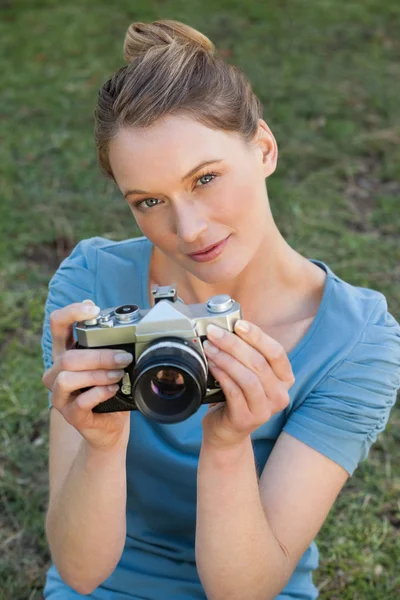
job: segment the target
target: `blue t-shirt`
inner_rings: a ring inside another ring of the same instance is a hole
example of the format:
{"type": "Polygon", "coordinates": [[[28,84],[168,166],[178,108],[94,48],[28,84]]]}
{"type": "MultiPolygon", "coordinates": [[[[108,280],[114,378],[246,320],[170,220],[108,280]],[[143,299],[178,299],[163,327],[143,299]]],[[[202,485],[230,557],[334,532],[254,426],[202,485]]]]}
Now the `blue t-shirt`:
{"type": "MultiPolygon", "coordinates": [[[[400,385],[400,326],[388,311],[385,297],[378,291],[354,286],[342,280],[322,261],[308,259],[328,273],[319,310],[306,334],[288,354],[296,380],[290,391],[290,405],[251,434],[259,476],[281,431],[285,431],[341,465],[351,476],[360,461],[366,459],[370,447],[386,424],[400,385]]],[[[98,600],[206,600],[195,564],[196,485],[198,460],[202,436],[202,420],[208,407],[204,404],[193,416],[178,424],[160,424],[148,419],[137,411],[131,412],[131,432],[127,454],[127,534],[123,554],[113,574],[88,597],[98,600]]],[[[48,315],[55,309],[90,298],[102,308],[133,302],[143,309],[149,309],[148,282],[152,243],[144,237],[115,242],[98,236],[79,243],[68,258],[64,260],[51,280],[46,305],[42,344],[45,369],[52,365],[52,344],[48,315]]],[[[289,582],[276,600],[313,600],[319,596],[312,579],[312,571],[318,567],[318,550],[314,540],[300,560],[289,582]]],[[[54,565],[48,570],[44,597],[51,600],[85,598],[64,585],[54,565]]]]}

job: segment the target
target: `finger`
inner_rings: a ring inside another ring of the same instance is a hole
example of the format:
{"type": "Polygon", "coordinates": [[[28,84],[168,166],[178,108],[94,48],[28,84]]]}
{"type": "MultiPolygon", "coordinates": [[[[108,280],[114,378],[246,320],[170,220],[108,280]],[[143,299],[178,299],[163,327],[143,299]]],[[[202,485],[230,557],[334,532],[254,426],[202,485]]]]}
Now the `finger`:
{"type": "MultiPolygon", "coordinates": [[[[265,405],[271,404],[271,401],[267,398],[259,377],[230,355],[219,349],[218,354],[212,353],[212,362],[237,385],[240,390],[247,405],[247,409],[256,416],[264,412],[265,405]]],[[[204,343],[206,354],[210,352],[210,343],[204,343]]],[[[223,383],[218,380],[221,385],[223,383]]]]}
{"type": "Polygon", "coordinates": [[[259,376],[262,382],[265,392],[269,391],[272,392],[276,388],[279,381],[271,366],[266,359],[261,353],[239,337],[239,336],[223,330],[222,328],[217,328],[219,333],[224,334],[220,337],[214,336],[214,330],[212,327],[206,331],[213,343],[208,349],[211,350],[215,348],[219,349],[234,357],[249,369],[259,376]]]}
{"type": "Polygon", "coordinates": [[[213,403],[208,405],[208,412],[214,412],[217,410],[221,410],[226,404],[226,402],[221,402],[219,403],[213,403]]]}
{"type": "Polygon", "coordinates": [[[265,382],[260,374],[254,372],[238,361],[231,355],[221,350],[210,352],[213,348],[209,341],[204,343],[205,352],[217,366],[223,369],[240,387],[245,397],[250,409],[260,422],[264,422],[269,419],[271,415],[283,410],[288,406],[290,399],[286,384],[278,379],[270,369],[268,373],[273,375],[265,382]]]}
{"type": "Polygon", "coordinates": [[[79,394],[80,390],[84,388],[100,386],[105,386],[115,384],[123,377],[125,371],[92,371],[77,373],[62,371],[57,377],[54,384],[52,392],[52,402],[60,411],[69,402],[73,401],[79,394]]]}
{"type": "Polygon", "coordinates": [[[235,331],[242,339],[261,353],[269,363],[277,377],[291,386],[294,384],[295,379],[292,367],[286,352],[281,344],[276,340],[267,334],[259,327],[247,321],[240,320],[235,323],[235,331]]]}
{"type": "MultiPolygon", "coordinates": [[[[211,364],[210,367],[215,377],[217,378],[226,399],[225,406],[227,417],[233,429],[240,432],[248,429],[248,425],[253,419],[247,402],[240,387],[234,382],[228,374],[214,364],[211,364]]],[[[219,408],[217,403],[214,408],[208,412],[214,412],[220,409],[219,408]]]]}
{"type": "Polygon", "coordinates": [[[221,352],[225,355],[223,365],[219,365],[233,375],[235,371],[235,363],[229,363],[229,356],[236,359],[243,365],[252,371],[259,379],[266,395],[273,397],[280,394],[280,381],[266,359],[256,350],[237,336],[224,330],[224,335],[211,344],[208,341],[204,342],[204,349],[208,351],[206,353],[213,361],[215,356],[211,353],[221,352]]]}
{"type": "Polygon", "coordinates": [[[84,392],[75,398],[73,402],[67,403],[61,411],[64,417],[67,421],[75,426],[82,426],[83,422],[89,427],[88,418],[92,425],[96,417],[91,411],[97,405],[113,397],[118,389],[118,385],[112,385],[110,386],[102,386],[94,387],[89,390],[84,392]]]}
{"type": "Polygon", "coordinates": [[[42,380],[45,386],[52,391],[55,379],[61,371],[70,371],[75,372],[102,369],[109,370],[126,367],[133,361],[133,355],[122,350],[102,349],[76,349],[66,351],[58,357],[52,366],[44,374],[42,380]]]}
{"type": "Polygon", "coordinates": [[[55,381],[53,388],[53,393],[56,394],[60,393],[68,395],[83,388],[97,386],[105,386],[120,381],[125,374],[125,370],[96,370],[94,371],[88,371],[76,372],[64,371],[60,372],[55,381]]]}
{"type": "Polygon", "coordinates": [[[210,339],[226,351],[236,343],[236,350],[241,349],[242,354],[244,352],[243,347],[238,343],[239,339],[249,345],[259,352],[270,365],[276,376],[281,380],[293,386],[294,380],[294,374],[288,357],[282,345],[276,340],[269,336],[257,326],[246,321],[238,320],[235,325],[235,332],[237,336],[232,335],[232,333],[217,327],[219,332],[223,332],[222,336],[218,338],[213,337],[214,327],[207,326],[207,335],[210,334],[210,339]],[[241,331],[241,325],[242,323],[250,329],[247,331],[241,331]]]}
{"type": "Polygon", "coordinates": [[[265,396],[269,399],[273,413],[283,410],[288,404],[289,400],[288,389],[290,385],[278,378],[264,357],[235,335],[224,336],[224,339],[229,337],[234,339],[225,340],[225,344],[230,350],[226,352],[207,341],[203,345],[206,355],[220,367],[226,371],[240,386],[248,400],[250,407],[256,414],[265,412],[265,402],[254,404],[255,400],[258,396],[260,385],[265,396]],[[239,355],[240,361],[235,357],[239,355]]]}
{"type": "Polygon", "coordinates": [[[70,348],[73,342],[73,325],[75,322],[95,317],[100,312],[100,307],[84,302],[70,304],[60,309],[54,310],[50,315],[49,319],[53,345],[52,349],[53,357],[54,361],[59,354],[70,348]]]}

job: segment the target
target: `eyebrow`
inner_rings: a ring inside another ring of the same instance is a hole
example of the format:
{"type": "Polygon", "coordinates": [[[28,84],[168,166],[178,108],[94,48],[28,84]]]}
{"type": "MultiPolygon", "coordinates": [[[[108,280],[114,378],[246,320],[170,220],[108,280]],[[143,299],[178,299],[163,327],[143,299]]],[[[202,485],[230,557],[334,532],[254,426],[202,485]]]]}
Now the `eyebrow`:
{"type": "MultiPolygon", "coordinates": [[[[190,177],[197,171],[202,167],[213,163],[222,162],[223,159],[214,159],[210,160],[204,161],[199,164],[190,170],[187,174],[182,177],[181,181],[182,183],[190,177]]],[[[143,190],[138,189],[134,189],[132,190],[128,190],[124,195],[125,198],[130,195],[133,194],[148,194],[151,192],[147,192],[143,190]]]]}

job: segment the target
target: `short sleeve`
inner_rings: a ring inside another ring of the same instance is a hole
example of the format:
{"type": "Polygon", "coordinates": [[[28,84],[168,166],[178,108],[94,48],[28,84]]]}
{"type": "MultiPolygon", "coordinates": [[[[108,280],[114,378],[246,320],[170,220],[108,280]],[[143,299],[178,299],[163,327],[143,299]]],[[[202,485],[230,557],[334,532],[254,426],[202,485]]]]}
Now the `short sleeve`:
{"type": "Polygon", "coordinates": [[[334,367],[317,387],[290,415],[282,430],[317,450],[339,464],[352,476],[360,461],[367,458],[371,445],[376,441],[378,434],[384,430],[400,386],[400,325],[388,311],[386,298],[382,295],[361,335],[344,360],[334,367]]]}
{"type": "MultiPolygon", "coordinates": [[[[79,302],[89,298],[95,302],[94,293],[94,267],[90,251],[95,249],[90,246],[92,239],[82,241],[75,247],[70,255],[61,264],[49,282],[47,299],[45,304],[44,313],[44,319],[41,343],[42,349],[42,354],[45,371],[53,365],[52,355],[52,340],[49,319],[51,313],[55,310],[75,302],[79,302]]],[[[51,406],[51,391],[49,394],[49,406],[51,406]]]]}

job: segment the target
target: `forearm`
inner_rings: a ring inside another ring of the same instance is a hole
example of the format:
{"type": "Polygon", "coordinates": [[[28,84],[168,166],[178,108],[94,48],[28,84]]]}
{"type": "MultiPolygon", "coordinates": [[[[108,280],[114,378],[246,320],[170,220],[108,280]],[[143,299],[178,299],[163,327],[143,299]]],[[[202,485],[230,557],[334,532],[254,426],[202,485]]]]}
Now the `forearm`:
{"type": "Polygon", "coordinates": [[[53,560],[63,580],[71,587],[80,593],[89,593],[94,589],[112,573],[122,553],[126,535],[126,448],[114,453],[92,450],[84,440],[62,487],[55,498],[51,500],[46,519],[46,532],[53,560]]]}
{"type": "Polygon", "coordinates": [[[221,450],[203,443],[200,454],[198,472],[196,543],[196,559],[199,575],[209,600],[262,600],[273,599],[282,590],[288,579],[288,562],[268,523],[261,501],[251,440],[249,436],[241,446],[226,450],[221,450]]]}

